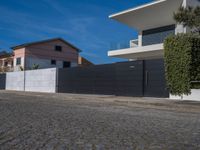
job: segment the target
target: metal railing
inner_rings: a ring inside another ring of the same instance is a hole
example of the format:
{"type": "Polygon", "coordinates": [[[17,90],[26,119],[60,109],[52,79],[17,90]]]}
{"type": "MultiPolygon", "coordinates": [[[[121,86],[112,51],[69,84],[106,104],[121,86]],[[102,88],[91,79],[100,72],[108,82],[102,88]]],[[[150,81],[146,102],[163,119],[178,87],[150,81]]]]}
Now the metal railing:
{"type": "Polygon", "coordinates": [[[110,46],[110,50],[116,50],[130,48],[137,47],[138,45],[138,40],[129,40],[131,41],[126,41],[115,43],[111,43],[110,46]]]}

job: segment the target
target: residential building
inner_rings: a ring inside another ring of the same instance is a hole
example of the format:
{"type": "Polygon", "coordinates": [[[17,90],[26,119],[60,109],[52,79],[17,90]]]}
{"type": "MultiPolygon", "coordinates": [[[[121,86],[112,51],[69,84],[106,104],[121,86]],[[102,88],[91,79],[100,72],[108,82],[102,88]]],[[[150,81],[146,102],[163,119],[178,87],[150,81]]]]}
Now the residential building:
{"type": "Polygon", "coordinates": [[[56,38],[52,39],[29,43],[24,43],[26,44],[19,45],[12,47],[14,56],[14,62],[13,66],[15,71],[19,71],[23,69],[27,70],[31,69],[34,65],[38,65],[40,69],[49,68],[63,68],[74,67],[78,66],[78,60],[80,49],[79,49],[73,45],[64,40],[60,38],[56,38]]]}
{"type": "Polygon", "coordinates": [[[13,54],[11,53],[9,53],[5,51],[1,51],[0,54],[0,73],[3,72],[8,72],[13,71],[13,54]]]}
{"type": "MultiPolygon", "coordinates": [[[[166,37],[170,35],[170,34],[175,35],[179,33],[187,33],[192,30],[187,27],[185,27],[181,24],[177,24],[173,18],[173,14],[182,6],[183,7],[193,6],[194,7],[200,5],[200,0],[156,0],[149,3],[117,13],[110,15],[109,18],[113,19],[128,26],[137,30],[138,32],[138,38],[127,42],[129,44],[120,43],[116,44],[108,53],[108,56],[112,57],[123,58],[131,60],[137,60],[142,61],[143,71],[142,75],[143,79],[143,96],[156,95],[166,90],[167,88],[164,82],[165,82],[164,59],[164,48],[163,44],[166,37]],[[165,85],[165,86],[160,85],[165,85]]],[[[199,99],[200,95],[199,96],[200,91],[192,88],[191,95],[184,95],[182,98],[189,100],[190,99],[194,100],[199,99]]],[[[181,97],[170,95],[170,98],[175,99],[181,99],[181,97]]],[[[137,73],[137,66],[133,66],[130,68],[135,69],[135,73],[137,73]]],[[[136,85],[134,86],[141,87],[136,85]]]]}
{"type": "Polygon", "coordinates": [[[130,44],[129,45],[122,43],[123,44],[118,43],[113,49],[108,52],[108,56],[113,57],[123,58],[132,60],[136,60],[140,59],[141,60],[148,59],[163,58],[164,52],[163,44],[164,40],[168,35],[173,34],[182,33],[186,33],[190,31],[190,29],[186,27],[183,27],[183,25],[177,24],[173,18],[173,13],[177,11],[179,7],[195,6],[200,5],[200,2],[197,0],[157,0],[150,3],[134,8],[129,9],[121,12],[110,15],[109,18],[113,19],[135,29],[138,31],[138,39],[134,40],[130,40],[130,44]]]}

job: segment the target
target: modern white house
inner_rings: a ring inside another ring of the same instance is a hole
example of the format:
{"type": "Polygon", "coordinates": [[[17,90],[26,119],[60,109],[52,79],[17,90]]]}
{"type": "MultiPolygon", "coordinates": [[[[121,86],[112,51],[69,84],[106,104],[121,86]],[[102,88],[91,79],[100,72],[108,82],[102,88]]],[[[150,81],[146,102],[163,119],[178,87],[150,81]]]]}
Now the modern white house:
{"type": "MultiPolygon", "coordinates": [[[[118,44],[114,49],[108,51],[108,56],[112,57],[123,58],[131,60],[141,60],[158,59],[162,59],[164,55],[164,51],[163,44],[165,38],[171,34],[184,33],[190,32],[189,28],[184,27],[180,24],[176,24],[173,18],[173,13],[177,11],[179,7],[195,6],[200,5],[200,0],[156,0],[149,3],[143,5],[110,15],[109,18],[113,19],[128,26],[137,30],[138,32],[138,39],[133,39],[129,41],[130,45],[126,46],[118,44]]],[[[191,91],[200,99],[199,91],[191,91]]],[[[192,96],[186,96],[186,99],[190,99],[192,96]]],[[[177,98],[176,96],[171,98],[177,98]]]]}

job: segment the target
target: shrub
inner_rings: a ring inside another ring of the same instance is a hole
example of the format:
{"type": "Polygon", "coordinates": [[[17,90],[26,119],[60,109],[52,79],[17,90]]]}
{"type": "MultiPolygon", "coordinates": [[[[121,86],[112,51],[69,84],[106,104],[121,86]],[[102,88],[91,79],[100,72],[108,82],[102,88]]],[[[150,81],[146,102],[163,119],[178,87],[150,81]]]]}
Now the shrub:
{"type": "Polygon", "coordinates": [[[33,70],[39,69],[39,64],[33,64],[32,69],[33,70]]]}
{"type": "Polygon", "coordinates": [[[191,67],[191,72],[190,72],[191,74],[192,88],[196,89],[200,89],[200,38],[196,37],[197,38],[193,38],[192,56],[191,67]]]}
{"type": "Polygon", "coordinates": [[[167,38],[164,43],[164,52],[165,64],[166,78],[169,89],[171,93],[171,94],[178,95],[182,96],[181,95],[185,94],[187,95],[191,93],[191,89],[194,88],[200,88],[200,86],[198,82],[195,81],[200,81],[200,48],[199,50],[200,44],[200,37],[189,34],[179,34],[177,35],[172,35],[167,38]]]}

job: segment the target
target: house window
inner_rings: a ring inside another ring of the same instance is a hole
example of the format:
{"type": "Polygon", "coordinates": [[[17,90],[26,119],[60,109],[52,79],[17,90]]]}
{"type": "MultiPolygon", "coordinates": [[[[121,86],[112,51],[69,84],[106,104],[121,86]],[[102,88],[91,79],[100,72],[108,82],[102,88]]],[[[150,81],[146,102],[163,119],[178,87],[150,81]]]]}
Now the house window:
{"type": "Polygon", "coordinates": [[[56,65],[56,60],[51,60],[51,65],[56,65]]]}
{"type": "Polygon", "coordinates": [[[8,66],[8,62],[4,62],[4,66],[7,67],[8,66]]]}
{"type": "Polygon", "coordinates": [[[62,50],[62,46],[57,46],[59,45],[55,46],[55,51],[57,51],[61,52],[62,50]]]}
{"type": "Polygon", "coordinates": [[[166,38],[166,37],[170,35],[174,35],[175,33],[175,25],[169,25],[171,26],[166,26],[152,29],[146,30],[145,29],[142,33],[142,46],[145,46],[154,44],[158,44],[163,43],[163,42],[166,38]]]}
{"type": "Polygon", "coordinates": [[[21,58],[17,58],[16,61],[16,65],[21,65],[21,58]]]}
{"type": "Polygon", "coordinates": [[[63,63],[63,68],[70,68],[71,66],[71,62],[65,61],[63,63]]]}

